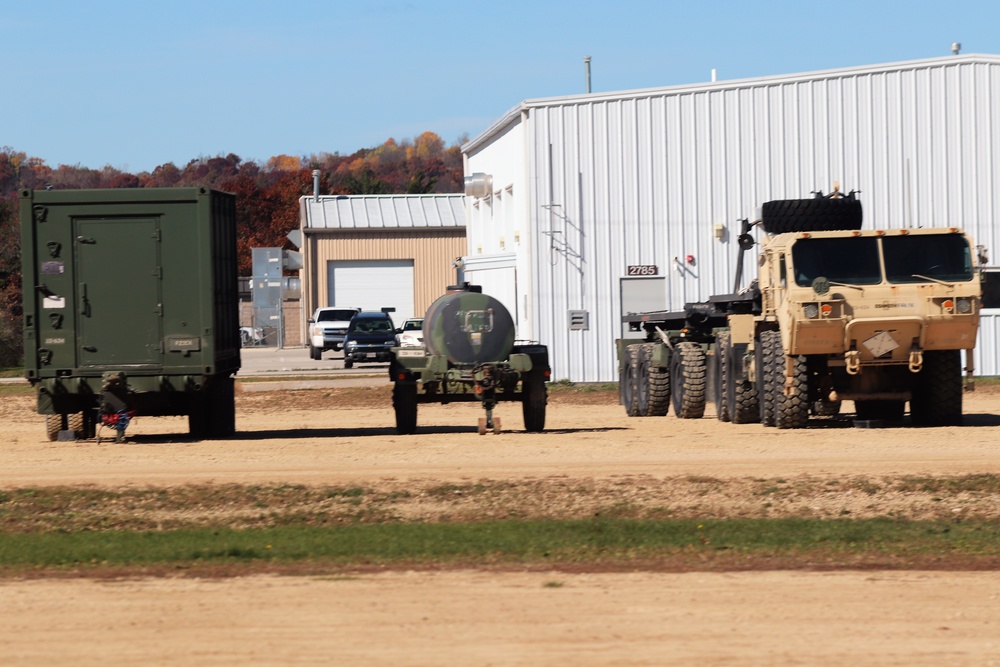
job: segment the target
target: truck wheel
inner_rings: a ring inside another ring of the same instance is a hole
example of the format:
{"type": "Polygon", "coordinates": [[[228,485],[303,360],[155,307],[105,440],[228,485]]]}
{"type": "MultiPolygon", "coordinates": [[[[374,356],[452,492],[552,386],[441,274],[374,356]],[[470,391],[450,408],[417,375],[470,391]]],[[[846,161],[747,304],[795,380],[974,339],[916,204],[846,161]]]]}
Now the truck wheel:
{"type": "Polygon", "coordinates": [[[63,415],[59,414],[46,414],[45,419],[46,433],[49,441],[56,441],[58,437],[58,433],[62,428],[62,423],[63,415]]]}
{"type": "Polygon", "coordinates": [[[684,419],[698,419],[703,417],[706,403],[705,390],[705,352],[697,343],[682,342],[675,346],[670,365],[671,395],[675,416],[684,419]]]}
{"type": "Polygon", "coordinates": [[[622,364],[622,386],[620,390],[621,400],[629,417],[639,416],[638,397],[638,380],[641,351],[641,346],[634,344],[624,347],[624,358],[622,364]]]}
{"type": "Polygon", "coordinates": [[[640,344],[637,354],[638,360],[638,367],[636,379],[636,394],[637,416],[645,417],[649,415],[650,391],[650,380],[649,376],[650,372],[651,344],[640,344]]]}
{"type": "Polygon", "coordinates": [[[344,369],[348,369],[352,368],[354,362],[350,359],[345,357],[344,362],[344,369]]]}
{"type": "Polygon", "coordinates": [[[789,395],[784,392],[784,381],[785,361],[779,333],[778,353],[776,355],[776,373],[775,380],[777,387],[775,414],[776,426],[780,429],[795,429],[805,427],[808,422],[810,403],[809,396],[807,359],[805,355],[794,356],[792,384],[793,393],[789,395]]]}
{"type": "Polygon", "coordinates": [[[647,368],[648,396],[648,403],[645,414],[649,416],[664,416],[668,414],[670,402],[670,372],[665,368],[653,366],[653,355],[657,345],[653,342],[642,345],[644,362],[647,368]]]}
{"type": "Polygon", "coordinates": [[[756,423],[760,422],[760,411],[758,390],[756,385],[744,379],[738,379],[741,373],[737,373],[737,369],[741,368],[743,362],[742,358],[738,358],[736,350],[731,347],[727,352],[727,364],[728,382],[726,390],[729,408],[729,416],[732,422],[737,424],[756,423]]]}
{"type": "Polygon", "coordinates": [[[780,346],[780,333],[773,331],[764,331],[760,336],[758,350],[758,366],[757,370],[759,401],[760,422],[765,426],[772,426],[776,425],[775,416],[775,401],[776,397],[775,378],[775,363],[776,347],[780,346]]]}
{"type": "Polygon", "coordinates": [[[777,200],[763,203],[761,211],[761,218],[764,231],[769,234],[806,231],[857,230],[861,229],[863,218],[861,202],[851,197],[837,198],[824,198],[818,198],[787,200],[777,200]]]}
{"type": "Polygon", "coordinates": [[[963,397],[960,350],[924,351],[923,368],[915,377],[910,406],[911,420],[917,425],[959,425],[963,422],[962,407],[963,397]]]}
{"type": "Polygon", "coordinates": [[[313,360],[321,360],[322,354],[322,350],[310,345],[310,358],[313,360]]]}
{"type": "Polygon", "coordinates": [[[398,434],[407,435],[415,433],[417,421],[417,385],[412,382],[396,381],[393,387],[392,403],[395,412],[396,428],[398,434]]]}
{"type": "Polygon", "coordinates": [[[842,402],[838,401],[818,400],[813,403],[812,410],[814,415],[824,417],[836,416],[840,413],[842,402]]]}
{"type": "Polygon", "coordinates": [[[525,430],[531,432],[540,432],[544,430],[546,414],[547,390],[544,375],[540,373],[531,372],[522,377],[522,410],[525,430]]]}
{"type": "Polygon", "coordinates": [[[729,370],[728,352],[730,345],[730,333],[727,331],[719,333],[716,337],[716,347],[713,362],[716,368],[714,388],[714,399],[718,421],[730,422],[730,416],[728,400],[729,370]]]}

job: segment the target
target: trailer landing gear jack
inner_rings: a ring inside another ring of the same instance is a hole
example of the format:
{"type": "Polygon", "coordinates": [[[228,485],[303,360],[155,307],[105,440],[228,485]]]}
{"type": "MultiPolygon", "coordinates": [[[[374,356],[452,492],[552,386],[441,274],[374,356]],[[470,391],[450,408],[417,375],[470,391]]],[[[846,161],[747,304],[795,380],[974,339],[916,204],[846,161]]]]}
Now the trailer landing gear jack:
{"type": "Polygon", "coordinates": [[[493,412],[496,402],[493,398],[491,391],[488,397],[484,391],[483,400],[483,406],[486,412],[485,418],[479,418],[478,423],[478,431],[479,435],[485,435],[487,431],[491,431],[495,434],[500,434],[501,430],[501,422],[499,417],[493,417],[493,412]]]}

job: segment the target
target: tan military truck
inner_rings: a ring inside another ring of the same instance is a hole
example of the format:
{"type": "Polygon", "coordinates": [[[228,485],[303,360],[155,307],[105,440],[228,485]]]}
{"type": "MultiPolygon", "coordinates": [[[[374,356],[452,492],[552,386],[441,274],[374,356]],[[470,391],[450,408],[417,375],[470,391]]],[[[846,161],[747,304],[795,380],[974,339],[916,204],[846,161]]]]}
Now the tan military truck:
{"type": "Polygon", "coordinates": [[[962,351],[966,351],[965,371],[971,376],[979,319],[981,288],[974,243],[957,228],[861,230],[861,204],[854,193],[835,193],[801,200],[779,200],[763,204],[760,221],[745,224],[738,243],[744,252],[756,244],[748,232],[759,224],[768,236],[760,244],[758,279],[742,292],[712,297],[705,303],[687,304],[681,313],[633,313],[622,318],[634,329],[647,332],[646,340],[624,339],[618,342],[622,402],[631,416],[666,414],[671,404],[681,418],[702,417],[706,400],[713,398],[720,420],[790,428],[806,427],[811,415],[828,416],[839,412],[842,400],[854,401],[856,421],[867,425],[903,420],[908,402],[911,422],[922,425],[956,424],[962,420],[963,372],[962,351]]]}

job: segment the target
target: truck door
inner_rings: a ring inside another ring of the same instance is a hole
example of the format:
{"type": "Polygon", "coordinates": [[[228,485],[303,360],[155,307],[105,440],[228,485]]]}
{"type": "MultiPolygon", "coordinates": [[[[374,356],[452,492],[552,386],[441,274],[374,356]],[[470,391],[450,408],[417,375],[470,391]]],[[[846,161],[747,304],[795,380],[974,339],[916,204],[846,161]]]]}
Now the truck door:
{"type": "Polygon", "coordinates": [[[160,348],[162,303],[160,293],[159,230],[156,218],[112,218],[108,219],[74,219],[74,237],[77,265],[78,358],[82,367],[92,366],[135,367],[162,365],[160,348]]]}

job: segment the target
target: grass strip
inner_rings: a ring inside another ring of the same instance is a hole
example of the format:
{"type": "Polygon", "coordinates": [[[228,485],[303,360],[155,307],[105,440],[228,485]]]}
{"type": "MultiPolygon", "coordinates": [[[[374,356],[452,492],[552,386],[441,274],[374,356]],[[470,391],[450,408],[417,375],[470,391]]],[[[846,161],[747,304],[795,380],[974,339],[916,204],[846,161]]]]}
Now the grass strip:
{"type": "Polygon", "coordinates": [[[881,519],[861,520],[763,519],[707,521],[595,519],[562,521],[352,525],[333,527],[282,527],[243,530],[215,529],[134,532],[118,531],[0,535],[0,568],[55,568],[68,566],[173,564],[179,566],[203,563],[323,561],[340,564],[411,562],[449,562],[583,563],[610,560],[643,560],[671,553],[728,551],[751,555],[790,555],[818,550],[847,557],[859,554],[953,555],[994,558],[1000,568],[1000,533],[992,521],[951,523],[881,519]]]}

